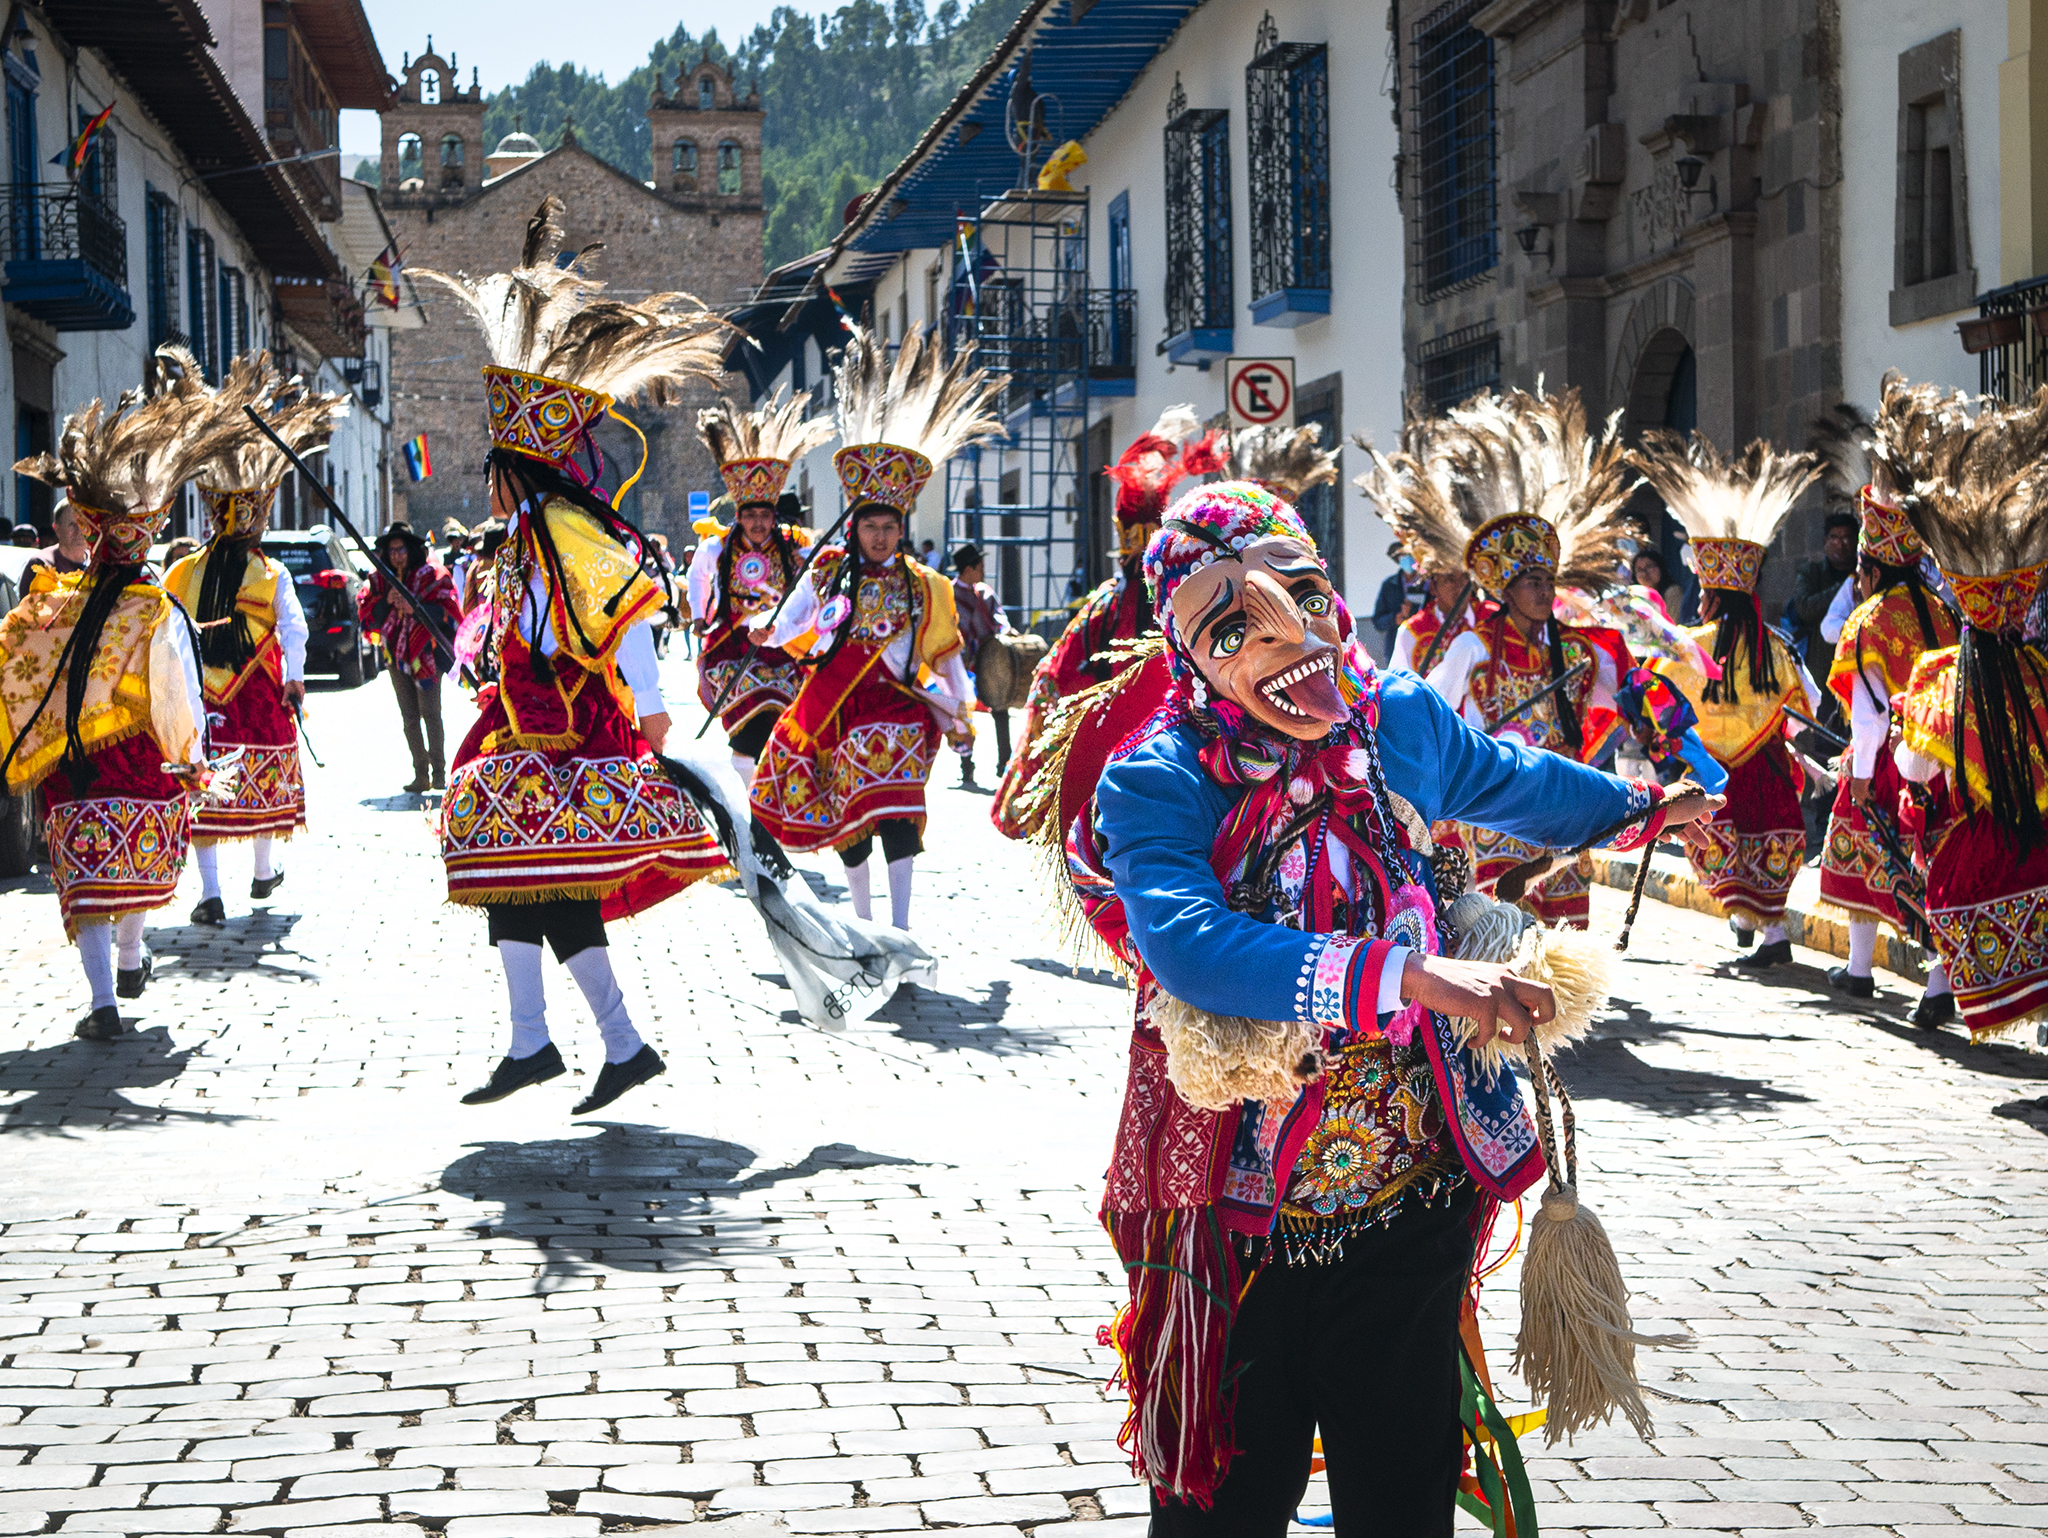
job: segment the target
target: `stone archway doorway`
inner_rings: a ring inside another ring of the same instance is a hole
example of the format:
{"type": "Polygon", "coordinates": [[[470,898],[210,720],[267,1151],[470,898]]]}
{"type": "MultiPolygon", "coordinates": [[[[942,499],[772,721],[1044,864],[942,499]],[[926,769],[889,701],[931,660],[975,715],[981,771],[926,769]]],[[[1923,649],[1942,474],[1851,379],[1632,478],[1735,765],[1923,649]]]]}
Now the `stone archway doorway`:
{"type": "MultiPolygon", "coordinates": [[[[1644,338],[1629,385],[1624,418],[1624,436],[1633,443],[1648,429],[1661,428],[1686,436],[1696,428],[1698,420],[1696,356],[1688,338],[1675,327],[1663,325],[1644,338]]],[[[1685,589],[1673,616],[1691,622],[1697,602],[1696,586],[1680,560],[1684,539],[1679,524],[1646,487],[1637,492],[1633,511],[1644,526],[1654,532],[1667,577],[1685,589]]]]}

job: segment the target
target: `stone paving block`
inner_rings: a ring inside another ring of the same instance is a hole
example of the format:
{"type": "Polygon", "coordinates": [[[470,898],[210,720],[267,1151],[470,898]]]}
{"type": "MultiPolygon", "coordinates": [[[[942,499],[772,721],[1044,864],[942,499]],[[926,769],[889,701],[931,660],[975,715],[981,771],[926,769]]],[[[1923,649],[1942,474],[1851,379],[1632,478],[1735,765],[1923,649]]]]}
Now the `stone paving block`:
{"type": "Polygon", "coordinates": [[[238,1509],[230,1518],[230,1531],[241,1532],[281,1531],[288,1526],[315,1526],[378,1521],[383,1514],[380,1499],[370,1496],[355,1496],[316,1501],[293,1501],[238,1509]]]}
{"type": "Polygon", "coordinates": [[[414,1516],[431,1519],[508,1514],[547,1514],[549,1500],[544,1492],[536,1490],[444,1490],[434,1489],[392,1495],[387,1503],[395,1516],[414,1516]]]}
{"type": "Polygon", "coordinates": [[[696,1503],[691,1499],[618,1493],[607,1491],[584,1491],[576,1499],[576,1514],[596,1517],[601,1520],[625,1519],[638,1523],[687,1523],[697,1519],[696,1503]]]}
{"type": "Polygon", "coordinates": [[[459,1517],[450,1521],[444,1530],[448,1538],[598,1538],[602,1526],[597,1518],[582,1516],[516,1516],[512,1517],[459,1517]]]}

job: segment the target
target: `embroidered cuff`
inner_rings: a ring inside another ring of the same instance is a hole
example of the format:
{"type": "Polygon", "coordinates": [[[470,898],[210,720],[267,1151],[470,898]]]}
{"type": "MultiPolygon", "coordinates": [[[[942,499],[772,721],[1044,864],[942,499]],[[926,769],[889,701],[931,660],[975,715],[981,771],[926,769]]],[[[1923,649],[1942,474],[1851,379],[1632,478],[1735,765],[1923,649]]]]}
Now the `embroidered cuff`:
{"type": "Polygon", "coordinates": [[[1609,842],[1607,847],[1620,852],[1635,850],[1653,842],[1662,833],[1665,823],[1665,814],[1661,805],[1666,798],[1664,787],[1654,782],[1637,779],[1623,781],[1627,789],[1628,799],[1625,815],[1635,816],[1648,806],[1657,808],[1650,816],[1631,825],[1609,842]]]}
{"type": "MultiPolygon", "coordinates": [[[[1383,989],[1391,959],[1397,952],[1403,963],[1408,948],[1383,938],[1369,941],[1350,941],[1346,971],[1337,992],[1341,1010],[1329,1019],[1347,1027],[1360,1036],[1379,1034],[1383,989]]],[[[1394,970],[1395,1000],[1398,1008],[1399,970],[1394,970]]]]}
{"type": "Polygon", "coordinates": [[[1316,937],[1317,945],[1304,957],[1296,995],[1297,1018],[1321,1024],[1342,1024],[1352,1017],[1347,1005],[1351,1002],[1350,981],[1354,971],[1354,958],[1369,947],[1366,941],[1345,936],[1325,935],[1316,937]]]}

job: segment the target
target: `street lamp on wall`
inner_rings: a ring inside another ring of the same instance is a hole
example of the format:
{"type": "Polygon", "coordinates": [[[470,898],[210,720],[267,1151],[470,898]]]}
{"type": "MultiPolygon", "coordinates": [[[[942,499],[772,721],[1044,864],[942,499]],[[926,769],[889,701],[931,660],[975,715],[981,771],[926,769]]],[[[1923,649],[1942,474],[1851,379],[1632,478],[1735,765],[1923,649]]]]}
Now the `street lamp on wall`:
{"type": "Polygon", "coordinates": [[[1689,200],[1698,196],[1707,196],[1710,200],[1711,210],[1718,211],[1718,188],[1716,178],[1708,178],[1706,187],[1701,189],[1699,184],[1707,163],[1701,157],[1689,154],[1676,158],[1675,167],[1681,187],[1689,200]]]}
{"type": "Polygon", "coordinates": [[[1540,224],[1532,223],[1518,228],[1515,232],[1516,241],[1525,256],[1533,260],[1539,254],[1548,257],[1552,251],[1552,245],[1548,238],[1548,227],[1540,224]],[[1539,252],[1539,240],[1542,244],[1539,252]]]}

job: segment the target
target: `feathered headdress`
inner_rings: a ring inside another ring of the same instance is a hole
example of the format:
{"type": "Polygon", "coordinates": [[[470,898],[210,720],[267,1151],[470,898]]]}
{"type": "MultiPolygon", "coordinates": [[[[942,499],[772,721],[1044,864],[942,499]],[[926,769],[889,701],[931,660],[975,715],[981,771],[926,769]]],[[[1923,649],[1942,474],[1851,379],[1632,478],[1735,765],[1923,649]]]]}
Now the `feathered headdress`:
{"type": "Polygon", "coordinates": [[[968,446],[1005,436],[994,406],[1008,381],[976,367],[972,343],[956,347],[950,362],[938,333],[920,326],[907,331],[892,361],[887,347],[865,328],[853,327],[835,374],[835,407],[842,446],[833,460],[850,508],[877,502],[907,516],[935,467],[968,446]]]}
{"type": "MultiPolygon", "coordinates": [[[[344,393],[327,394],[309,388],[299,376],[286,377],[276,369],[267,350],[236,357],[216,395],[217,403],[238,431],[233,439],[198,475],[197,488],[216,535],[235,538],[259,535],[268,521],[288,464],[285,454],[248,420],[244,407],[253,407],[286,444],[302,456],[325,450],[338,419],[347,413],[350,398],[344,393]]],[[[188,377],[198,377],[197,363],[192,362],[188,377]]]]}
{"type": "Polygon", "coordinates": [[[90,565],[100,568],[141,563],[179,488],[249,426],[237,411],[231,415],[204,382],[195,359],[182,348],[160,348],[151,367],[151,389],[123,392],[110,414],[97,398],[65,419],[56,450],[17,461],[14,472],[64,489],[90,545],[90,565]]]}
{"type": "Polygon", "coordinates": [[[1158,525],[1169,493],[1187,476],[1219,468],[1221,460],[1215,448],[1215,433],[1207,434],[1196,443],[1184,445],[1200,428],[1200,417],[1192,405],[1170,406],[1146,433],[1139,435],[1104,473],[1116,483],[1115,514],[1118,526],[1120,559],[1140,557],[1152,530],[1158,525]]]}
{"type": "Polygon", "coordinates": [[[1754,594],[1766,549],[1803,493],[1819,478],[1821,467],[1817,454],[1780,452],[1764,439],[1754,440],[1739,458],[1727,460],[1710,440],[1695,432],[1689,440],[1664,429],[1646,432],[1640,447],[1628,456],[1688,534],[1702,587],[1754,594]]]}
{"type": "Polygon", "coordinates": [[[758,505],[774,506],[795,460],[828,442],[835,433],[830,418],[805,419],[808,396],[789,397],[779,388],[761,408],[747,409],[726,398],[698,412],[697,430],[717,462],[720,474],[736,508],[758,505]]]}
{"type": "Polygon", "coordinates": [[[550,194],[530,217],[518,267],[478,279],[415,268],[413,273],[450,291],[481,328],[492,363],[485,371],[492,443],[499,447],[558,465],[575,454],[614,401],[646,394],[655,406],[673,404],[676,386],[687,378],[717,379],[729,325],[685,292],[663,292],[633,304],[600,297],[604,285],[583,267],[601,245],[589,245],[572,254],[561,250],[563,202],[550,194]]]}
{"type": "Polygon", "coordinates": [[[1230,451],[1231,478],[1254,481],[1291,502],[1315,486],[1335,482],[1337,451],[1320,449],[1323,428],[1317,423],[1295,428],[1271,426],[1248,429],[1231,436],[1230,451]]]}
{"type": "Polygon", "coordinates": [[[1409,400],[1399,447],[1390,454],[1377,450],[1366,436],[1354,433],[1354,441],[1367,455],[1367,468],[1352,483],[1370,501],[1423,571],[1433,575],[1465,572],[1464,548],[1488,516],[1476,499],[1462,493],[1452,446],[1459,435],[1448,416],[1429,415],[1420,397],[1409,400]]]}

